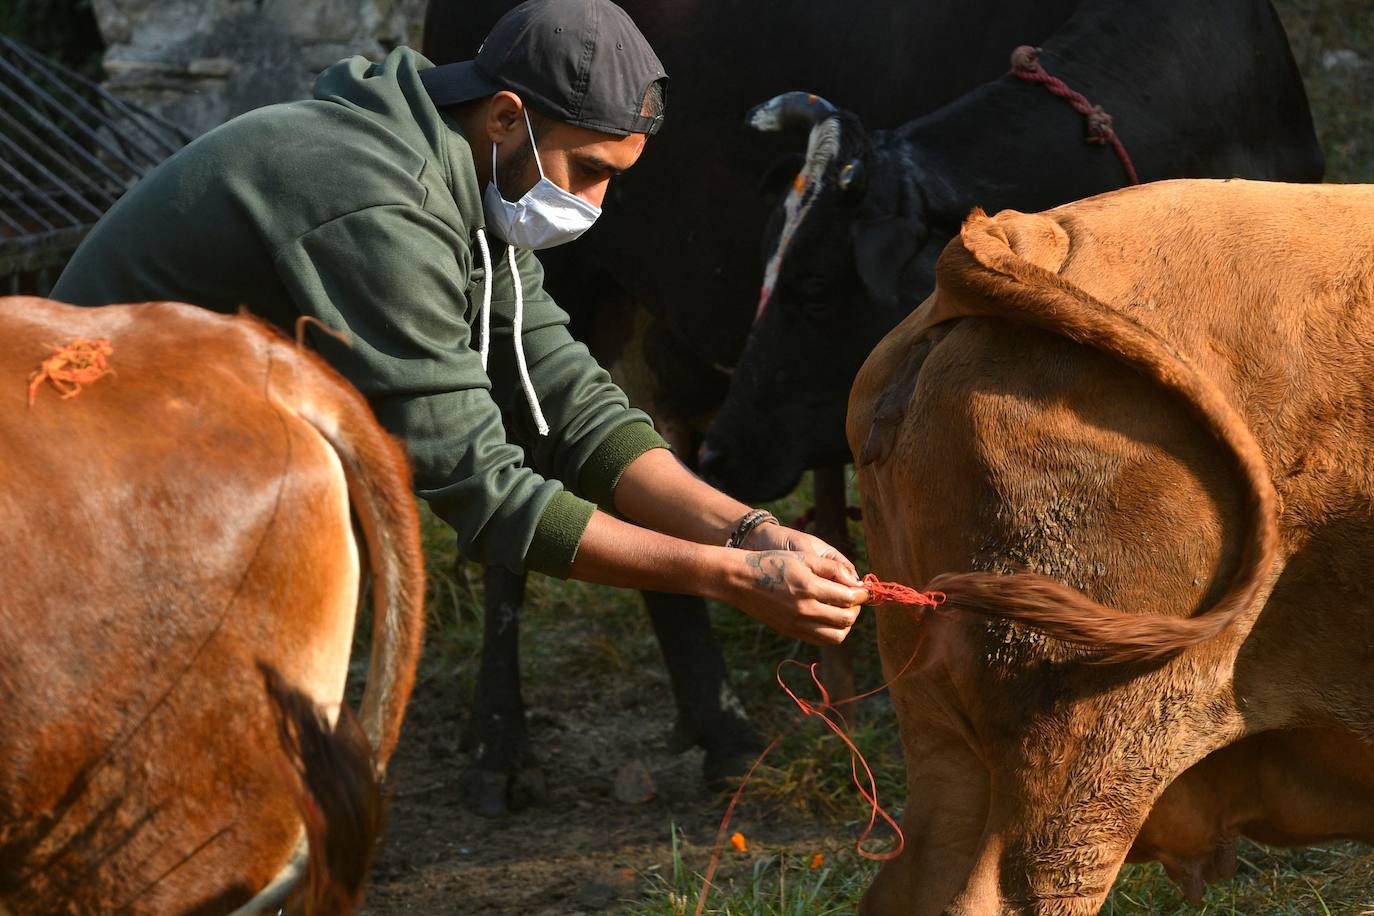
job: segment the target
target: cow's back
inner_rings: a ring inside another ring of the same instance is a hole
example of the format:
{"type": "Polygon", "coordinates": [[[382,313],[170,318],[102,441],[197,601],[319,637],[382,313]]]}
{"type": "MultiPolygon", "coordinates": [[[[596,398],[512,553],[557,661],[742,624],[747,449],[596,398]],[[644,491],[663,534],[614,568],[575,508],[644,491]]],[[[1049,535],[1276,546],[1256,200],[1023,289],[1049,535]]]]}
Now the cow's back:
{"type": "Polygon", "coordinates": [[[323,438],[275,395],[282,379],[311,370],[281,338],[256,322],[169,303],[78,309],[31,299],[0,299],[0,455],[8,472],[0,483],[1,626],[7,649],[0,663],[0,822],[0,902],[17,912],[44,912],[62,903],[88,909],[232,908],[277,874],[300,832],[258,663],[273,666],[321,703],[341,698],[360,580],[343,469],[323,438]],[[42,360],[75,338],[110,340],[110,372],[67,400],[45,381],[27,404],[29,379],[42,360]],[[239,876],[239,886],[224,887],[225,875],[239,876]]]}
{"type": "MultiPolygon", "coordinates": [[[[1333,513],[1374,495],[1374,475],[1355,470],[1371,463],[1366,445],[1374,431],[1374,399],[1365,382],[1374,372],[1374,186],[1304,185],[1248,181],[1176,180],[1120,190],[1033,215],[1004,211],[979,232],[1027,262],[1049,270],[1063,282],[1154,335],[1216,383],[1244,417],[1266,455],[1277,486],[1285,493],[1284,523],[1291,529],[1304,527],[1312,512],[1333,513]]],[[[943,256],[935,293],[875,349],[856,382],[851,398],[850,441],[862,465],[876,406],[906,368],[906,357],[933,326],[950,339],[1021,332],[1016,302],[959,302],[953,251],[967,252],[965,241],[957,238],[943,256]],[[966,312],[991,316],[1000,327],[980,331],[939,321],[966,312]]],[[[965,355],[968,376],[1015,390],[1024,373],[1001,359],[981,359],[974,348],[965,355]]],[[[1051,361],[1051,353],[1027,353],[1026,362],[1051,361]]],[[[1053,334],[1037,347],[1063,348],[1053,334]]],[[[1059,370],[1069,390],[1075,369],[1059,370]]],[[[1085,367],[1103,356],[1084,351],[1085,367]]]]}

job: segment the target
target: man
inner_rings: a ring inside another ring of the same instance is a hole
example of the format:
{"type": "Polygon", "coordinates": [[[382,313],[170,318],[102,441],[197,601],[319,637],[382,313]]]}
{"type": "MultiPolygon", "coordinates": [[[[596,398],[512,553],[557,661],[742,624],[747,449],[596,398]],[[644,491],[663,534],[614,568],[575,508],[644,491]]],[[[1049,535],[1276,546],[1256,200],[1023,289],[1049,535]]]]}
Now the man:
{"type": "Polygon", "coordinates": [[[369,398],[381,422],[405,441],[414,462],[417,491],[457,531],[462,552],[479,561],[623,587],[694,594],[731,603],[784,634],[815,643],[842,642],[866,597],[849,561],[820,540],[790,529],[707,486],[685,469],[566,327],[567,318],[542,289],[542,270],[531,251],[574,239],[594,222],[611,178],[634,165],[663,119],[666,73],[627,15],[608,0],[529,0],[500,19],[475,60],[438,68],[405,47],[375,65],[361,58],[342,61],[320,75],[312,100],[266,107],[239,117],[191,143],[126,194],[89,235],[59,280],[53,297],[84,305],[172,298],[227,312],[242,306],[286,329],[304,314],[346,334],[347,344],[312,334],[320,352],[369,398]]]}

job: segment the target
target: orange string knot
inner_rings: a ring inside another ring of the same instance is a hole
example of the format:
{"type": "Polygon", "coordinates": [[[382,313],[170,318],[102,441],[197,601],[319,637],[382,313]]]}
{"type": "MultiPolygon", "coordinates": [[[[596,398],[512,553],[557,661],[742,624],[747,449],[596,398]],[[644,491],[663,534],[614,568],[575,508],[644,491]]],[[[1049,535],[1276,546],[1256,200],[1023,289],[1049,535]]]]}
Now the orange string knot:
{"type": "Polygon", "coordinates": [[[107,362],[113,351],[109,339],[97,339],[75,338],[69,344],[54,347],[54,351],[29,377],[28,402],[31,407],[35,402],[38,391],[45,381],[50,382],[64,400],[78,395],[83,387],[113,372],[107,362]]]}
{"type": "Polygon", "coordinates": [[[946,596],[940,592],[923,592],[900,583],[882,582],[876,575],[869,573],[862,579],[862,587],[869,592],[869,604],[894,604],[935,607],[944,602],[946,596]]]}

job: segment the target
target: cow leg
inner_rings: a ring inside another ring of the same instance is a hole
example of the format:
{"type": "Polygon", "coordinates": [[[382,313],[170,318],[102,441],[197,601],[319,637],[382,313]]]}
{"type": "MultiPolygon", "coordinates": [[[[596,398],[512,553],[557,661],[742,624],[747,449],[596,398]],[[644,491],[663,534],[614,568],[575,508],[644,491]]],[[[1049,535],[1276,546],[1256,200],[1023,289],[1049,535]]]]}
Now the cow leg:
{"type": "Polygon", "coordinates": [[[989,776],[985,767],[963,738],[933,726],[919,735],[902,735],[907,744],[907,795],[901,822],[905,843],[902,854],[882,867],[862,899],[859,911],[862,916],[932,916],[945,912],[945,905],[959,892],[975,856],[987,816],[989,776]]]}
{"type": "Polygon", "coordinates": [[[954,680],[949,676],[948,659],[958,660],[967,650],[938,618],[921,618],[891,607],[879,609],[877,635],[887,677],[906,667],[907,673],[892,684],[891,695],[906,763],[906,794],[901,821],[904,843],[902,855],[884,864],[860,903],[862,916],[935,916],[942,913],[961,888],[978,851],[988,816],[991,776],[962,705],[962,698],[954,680]]]}
{"type": "Polygon", "coordinates": [[[764,734],[750,720],[731,686],[721,649],[711,630],[706,603],[697,597],[644,591],[644,599],[665,660],[676,702],[678,716],[672,741],[673,750],[680,751],[698,745],[706,750],[702,771],[708,785],[718,789],[745,772],[765,746],[764,734]]]}
{"type": "MultiPolygon", "coordinates": [[[[853,556],[854,545],[848,534],[848,504],[845,485],[845,466],[833,465],[813,470],[816,535],[847,556],[853,556]]],[[[835,646],[825,646],[820,649],[821,665],[821,679],[833,701],[845,699],[856,695],[852,647],[848,645],[835,646]]]]}
{"type": "Polygon", "coordinates": [[[478,761],[462,775],[461,788],[465,802],[478,814],[497,818],[531,803],[542,801],[545,793],[543,774],[530,750],[523,700],[521,693],[518,651],[520,610],[527,578],[496,567],[488,567],[484,573],[485,611],[482,656],[470,720],[463,744],[477,747],[478,761]]]}

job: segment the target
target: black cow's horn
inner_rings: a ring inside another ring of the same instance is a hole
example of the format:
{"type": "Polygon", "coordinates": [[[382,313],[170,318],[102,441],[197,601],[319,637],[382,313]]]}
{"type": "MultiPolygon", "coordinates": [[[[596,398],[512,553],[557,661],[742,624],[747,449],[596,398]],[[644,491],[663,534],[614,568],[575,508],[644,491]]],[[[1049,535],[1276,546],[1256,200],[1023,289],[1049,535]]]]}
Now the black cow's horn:
{"type": "Polygon", "coordinates": [[[747,124],[755,130],[764,131],[779,131],[793,125],[814,125],[836,113],[836,107],[822,97],[802,91],[791,91],[778,96],[751,109],[747,116],[747,124]]]}

